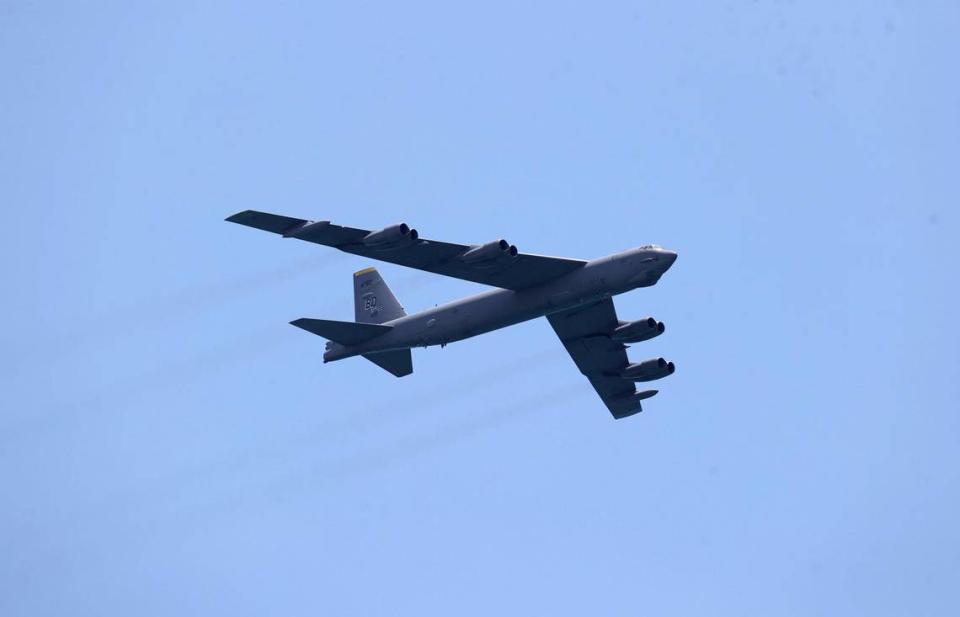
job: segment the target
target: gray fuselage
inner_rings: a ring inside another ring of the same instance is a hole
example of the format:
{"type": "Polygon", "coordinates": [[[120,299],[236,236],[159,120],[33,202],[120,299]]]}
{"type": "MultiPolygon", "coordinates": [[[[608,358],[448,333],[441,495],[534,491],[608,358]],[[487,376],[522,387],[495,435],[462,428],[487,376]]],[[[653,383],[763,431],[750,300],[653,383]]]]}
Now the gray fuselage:
{"type": "Polygon", "coordinates": [[[358,345],[348,346],[330,342],[324,356],[324,363],[364,354],[401,349],[448,344],[539,317],[591,303],[638,288],[654,285],[676,259],[676,253],[654,246],[645,246],[589,261],[585,266],[544,285],[520,290],[495,289],[386,322],[393,329],[383,335],[358,345]]]}

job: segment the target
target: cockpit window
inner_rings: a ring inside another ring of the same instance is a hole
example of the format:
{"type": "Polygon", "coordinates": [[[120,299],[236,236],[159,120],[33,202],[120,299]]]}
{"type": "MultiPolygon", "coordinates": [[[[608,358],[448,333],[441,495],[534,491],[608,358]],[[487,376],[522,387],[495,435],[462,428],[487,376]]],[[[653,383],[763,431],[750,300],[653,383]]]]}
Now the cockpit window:
{"type": "Polygon", "coordinates": [[[654,244],[648,244],[640,247],[640,249],[658,249],[662,248],[658,245],[654,244]]]}

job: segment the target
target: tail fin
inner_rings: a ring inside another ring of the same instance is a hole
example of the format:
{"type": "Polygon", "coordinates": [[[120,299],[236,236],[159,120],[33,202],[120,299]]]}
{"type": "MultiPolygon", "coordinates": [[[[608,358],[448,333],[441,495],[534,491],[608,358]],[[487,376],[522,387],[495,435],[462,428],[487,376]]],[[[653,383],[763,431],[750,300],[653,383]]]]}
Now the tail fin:
{"type": "Polygon", "coordinates": [[[381,324],[406,315],[405,311],[375,268],[371,267],[355,273],[354,280],[355,321],[359,323],[381,324]]]}
{"type": "MultiPolygon", "coordinates": [[[[405,316],[405,311],[375,268],[371,267],[355,273],[354,280],[355,319],[357,323],[380,324],[405,316]]],[[[407,349],[366,354],[362,356],[399,378],[413,373],[411,350],[407,349]]]]}
{"type": "MultiPolygon", "coordinates": [[[[303,318],[295,320],[291,324],[328,339],[327,348],[323,358],[325,362],[349,356],[349,349],[345,352],[343,348],[363,343],[389,332],[393,327],[383,323],[405,316],[404,310],[374,267],[354,273],[355,322],[345,322],[329,320],[303,318]]],[[[361,354],[366,358],[399,378],[413,373],[411,349],[396,350],[361,354]]]]}

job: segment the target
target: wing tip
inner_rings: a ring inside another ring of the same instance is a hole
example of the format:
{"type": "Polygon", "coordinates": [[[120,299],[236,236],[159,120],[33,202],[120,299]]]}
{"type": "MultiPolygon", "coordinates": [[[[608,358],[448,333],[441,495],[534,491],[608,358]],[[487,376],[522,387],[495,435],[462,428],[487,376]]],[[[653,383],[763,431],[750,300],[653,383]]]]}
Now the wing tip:
{"type": "Polygon", "coordinates": [[[637,414],[643,412],[641,401],[648,399],[657,394],[659,390],[648,390],[640,392],[635,392],[615,399],[608,404],[610,410],[613,417],[617,420],[629,417],[637,414]]]}
{"type": "Polygon", "coordinates": [[[308,221],[297,218],[248,209],[226,217],[226,221],[273,233],[282,234],[289,231],[294,228],[305,225],[308,221]]]}
{"type": "Polygon", "coordinates": [[[250,218],[256,211],[247,209],[233,214],[223,219],[228,222],[241,223],[246,220],[250,218]]]}
{"type": "Polygon", "coordinates": [[[612,412],[612,415],[615,420],[619,420],[627,418],[640,413],[643,411],[641,404],[637,404],[637,406],[626,411],[620,411],[612,412]]]}

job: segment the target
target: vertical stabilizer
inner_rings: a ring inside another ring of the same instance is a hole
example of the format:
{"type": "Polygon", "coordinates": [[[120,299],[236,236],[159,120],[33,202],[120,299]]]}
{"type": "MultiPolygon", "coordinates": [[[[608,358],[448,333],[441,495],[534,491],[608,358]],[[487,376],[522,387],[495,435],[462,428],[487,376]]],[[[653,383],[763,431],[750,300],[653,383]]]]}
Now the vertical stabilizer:
{"type": "Polygon", "coordinates": [[[375,268],[371,267],[354,273],[355,322],[364,323],[381,324],[405,316],[405,311],[375,268]]]}

